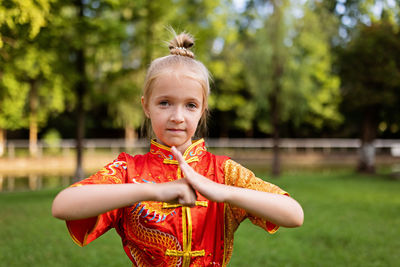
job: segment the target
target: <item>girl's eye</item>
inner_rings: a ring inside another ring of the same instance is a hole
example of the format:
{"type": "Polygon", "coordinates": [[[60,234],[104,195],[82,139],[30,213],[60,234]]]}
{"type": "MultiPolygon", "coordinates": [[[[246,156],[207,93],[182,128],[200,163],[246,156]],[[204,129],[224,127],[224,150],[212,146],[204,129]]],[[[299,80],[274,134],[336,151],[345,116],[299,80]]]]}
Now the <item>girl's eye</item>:
{"type": "Polygon", "coordinates": [[[188,102],[187,107],[191,109],[196,109],[197,107],[198,106],[194,103],[189,103],[188,102]]]}
{"type": "Polygon", "coordinates": [[[161,106],[168,106],[169,102],[168,104],[168,101],[160,101],[159,104],[161,106]]]}

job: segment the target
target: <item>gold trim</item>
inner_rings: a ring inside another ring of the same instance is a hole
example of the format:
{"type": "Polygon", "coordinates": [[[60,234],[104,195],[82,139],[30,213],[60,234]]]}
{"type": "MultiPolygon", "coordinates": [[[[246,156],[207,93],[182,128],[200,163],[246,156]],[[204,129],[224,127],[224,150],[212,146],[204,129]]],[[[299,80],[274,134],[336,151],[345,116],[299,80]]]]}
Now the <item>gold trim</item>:
{"type": "Polygon", "coordinates": [[[224,212],[223,216],[224,220],[224,242],[223,255],[223,259],[222,266],[226,266],[226,257],[227,249],[226,251],[227,243],[227,239],[226,226],[225,222],[226,214],[226,204],[224,204],[224,209],[223,213],[224,212]]]}
{"type": "Polygon", "coordinates": [[[167,146],[161,144],[157,142],[153,139],[152,141],[151,139],[151,144],[152,144],[160,148],[164,149],[168,151],[171,151],[171,148],[167,146]]]}
{"type": "MultiPolygon", "coordinates": [[[[192,239],[192,221],[190,208],[179,204],[175,204],[163,203],[162,208],[169,208],[182,207],[182,241],[183,249],[182,251],[166,249],[165,254],[167,256],[172,256],[183,257],[182,267],[186,267],[190,266],[190,262],[192,257],[201,256],[205,256],[205,250],[191,251],[192,239]]],[[[200,160],[196,155],[186,160],[187,157],[192,148],[205,141],[203,138],[192,143],[185,151],[183,155],[184,160],[188,163],[200,160]]],[[[196,201],[196,206],[203,206],[207,207],[209,202],[205,201],[196,201]]],[[[179,164],[176,160],[175,160],[164,159],[163,163],[179,164]]],[[[177,173],[177,179],[182,178],[182,172],[180,167],[178,164],[177,173]]],[[[166,149],[169,151],[171,150],[162,145],[157,147],[160,147],[166,149]]],[[[153,142],[153,144],[158,145],[157,143],[153,142]]]]}
{"type": "Polygon", "coordinates": [[[189,158],[190,159],[186,160],[186,163],[191,163],[192,162],[199,161],[199,158],[197,156],[193,156],[195,157],[189,158]]]}
{"type": "MultiPolygon", "coordinates": [[[[187,247],[186,251],[190,251],[189,252],[193,249],[191,249],[192,239],[192,223],[191,212],[190,208],[187,208],[186,210],[187,214],[188,228],[188,236],[187,247]]],[[[190,253],[188,258],[187,256],[185,261],[185,256],[184,259],[184,264],[186,260],[187,265],[185,266],[189,266],[190,264],[190,253]]]]}
{"type": "Polygon", "coordinates": [[[85,246],[84,245],[84,244],[79,241],[75,236],[69,229],[69,227],[67,227],[69,231],[70,236],[74,243],[81,247],[85,246]]]}
{"type": "Polygon", "coordinates": [[[205,141],[204,140],[203,138],[202,138],[198,140],[193,142],[192,143],[185,151],[183,155],[183,158],[186,159],[186,157],[190,150],[195,146],[205,141]]]}
{"type": "MultiPolygon", "coordinates": [[[[183,156],[185,159],[187,155],[192,148],[201,143],[204,142],[205,142],[203,137],[201,139],[194,141],[192,141],[192,143],[185,151],[183,155],[183,156]]],[[[153,139],[152,141],[151,139],[151,144],[152,144],[162,149],[164,149],[168,151],[171,151],[171,148],[162,144],[159,143],[153,139]]]]}
{"type": "MultiPolygon", "coordinates": [[[[168,164],[174,164],[178,165],[180,163],[176,160],[165,159],[164,158],[163,163],[168,164]]],[[[190,163],[192,162],[199,161],[199,158],[196,156],[194,156],[192,157],[187,160],[185,160],[186,163],[190,163]]]]}
{"type": "Polygon", "coordinates": [[[208,202],[206,201],[196,201],[195,205],[197,206],[208,207],[208,202]]]}
{"type": "Polygon", "coordinates": [[[74,243],[75,243],[81,247],[87,245],[87,238],[94,230],[97,226],[99,222],[99,217],[102,215],[98,215],[96,221],[96,222],[90,231],[85,233],[85,235],[83,239],[83,242],[80,242],[73,233],[70,228],[67,222],[66,220],[66,222],[68,231],[74,243]]]}
{"type": "Polygon", "coordinates": [[[178,166],[177,171],[177,179],[181,179],[182,177],[182,172],[180,166],[178,166]]]}
{"type": "MultiPolygon", "coordinates": [[[[182,204],[172,203],[163,202],[162,207],[163,208],[172,208],[183,207],[183,205],[182,204]]],[[[195,205],[197,206],[208,207],[208,202],[206,201],[196,201],[195,205]]]]}
{"type": "Polygon", "coordinates": [[[191,259],[192,257],[205,256],[205,250],[191,251],[192,237],[192,224],[191,213],[190,208],[186,207],[182,207],[182,215],[183,245],[183,249],[182,251],[166,249],[165,255],[170,256],[183,257],[183,262],[181,266],[186,267],[190,266],[191,259]]]}
{"type": "MultiPolygon", "coordinates": [[[[192,228],[193,228],[190,208],[183,206],[180,204],[175,204],[163,203],[163,208],[168,207],[177,207],[182,206],[182,239],[183,251],[173,250],[167,249],[165,253],[166,256],[172,256],[183,257],[183,262],[181,266],[186,267],[190,266],[191,258],[199,256],[205,256],[205,250],[191,251],[192,239],[193,232],[192,228]]],[[[207,206],[209,202],[205,201],[196,201],[196,205],[203,206],[207,206]]]]}
{"type": "Polygon", "coordinates": [[[163,202],[162,207],[163,208],[173,208],[182,207],[182,204],[173,204],[165,202],[163,202]]]}
{"type": "MultiPolygon", "coordinates": [[[[182,222],[183,240],[183,252],[187,252],[187,211],[186,213],[187,207],[183,207],[182,210],[182,222]]],[[[186,266],[185,255],[186,257],[185,253],[184,253],[183,264],[182,266],[186,266]]]]}
{"type": "Polygon", "coordinates": [[[68,186],[70,187],[75,187],[84,186],[81,184],[74,184],[72,185],[68,186]]]}
{"type": "Polygon", "coordinates": [[[183,257],[185,256],[185,253],[189,255],[191,257],[205,256],[205,250],[193,251],[189,252],[173,250],[167,249],[165,253],[166,256],[170,256],[183,257]]]}
{"type": "Polygon", "coordinates": [[[176,164],[177,166],[178,162],[177,160],[164,159],[163,162],[165,164],[176,164]]]}

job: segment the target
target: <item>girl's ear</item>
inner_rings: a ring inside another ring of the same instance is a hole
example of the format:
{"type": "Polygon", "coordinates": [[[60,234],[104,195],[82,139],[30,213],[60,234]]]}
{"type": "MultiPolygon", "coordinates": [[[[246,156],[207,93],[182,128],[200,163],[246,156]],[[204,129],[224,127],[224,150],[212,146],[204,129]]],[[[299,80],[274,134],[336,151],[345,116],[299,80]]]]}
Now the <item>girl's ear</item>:
{"type": "Polygon", "coordinates": [[[148,109],[147,108],[145,102],[144,96],[141,97],[141,102],[143,110],[147,118],[150,118],[148,109]]]}

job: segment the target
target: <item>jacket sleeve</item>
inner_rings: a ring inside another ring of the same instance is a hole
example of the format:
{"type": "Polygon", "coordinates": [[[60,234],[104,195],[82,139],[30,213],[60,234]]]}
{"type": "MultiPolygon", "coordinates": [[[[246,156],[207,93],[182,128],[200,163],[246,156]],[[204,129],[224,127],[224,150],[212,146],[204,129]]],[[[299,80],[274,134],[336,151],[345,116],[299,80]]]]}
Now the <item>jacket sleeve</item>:
{"type": "MultiPolygon", "coordinates": [[[[277,186],[261,179],[256,177],[254,173],[237,163],[232,160],[227,160],[224,166],[225,184],[233,186],[245,188],[265,192],[286,195],[290,196],[288,193],[277,186]]],[[[267,220],[254,216],[248,213],[243,209],[232,205],[228,205],[227,210],[227,215],[232,217],[231,220],[235,225],[233,225],[235,231],[238,226],[244,219],[249,218],[253,224],[257,225],[261,227],[270,233],[274,233],[278,230],[279,226],[272,223],[267,220]]]]}
{"type": "MultiPolygon", "coordinates": [[[[83,219],[66,221],[66,224],[70,234],[75,243],[81,246],[85,246],[109,230],[114,227],[120,217],[121,210],[115,209],[99,215],[95,217],[83,219]]],[[[70,186],[72,187],[92,185],[95,184],[120,184],[125,183],[127,172],[127,165],[124,153],[121,153],[118,158],[111,163],[106,165],[103,169],[89,177],[70,186]]]]}

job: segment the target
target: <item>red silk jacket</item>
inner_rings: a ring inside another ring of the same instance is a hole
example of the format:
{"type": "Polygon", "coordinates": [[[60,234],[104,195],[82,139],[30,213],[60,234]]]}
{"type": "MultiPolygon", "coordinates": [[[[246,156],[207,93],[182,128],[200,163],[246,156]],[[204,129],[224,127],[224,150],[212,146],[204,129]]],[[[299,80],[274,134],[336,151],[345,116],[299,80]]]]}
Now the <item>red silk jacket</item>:
{"type": "MultiPolygon", "coordinates": [[[[270,222],[250,215],[244,210],[229,204],[212,202],[198,194],[195,208],[185,207],[179,204],[171,204],[163,202],[146,201],[135,203],[131,206],[110,211],[97,217],[66,222],[71,236],[78,245],[83,246],[94,240],[110,229],[115,228],[122,240],[125,252],[131,260],[134,266],[226,266],[231,258],[233,246],[233,234],[241,222],[247,218],[270,233],[274,233],[279,227],[270,222]]],[[[148,154],[132,156],[122,152],[115,161],[105,166],[102,170],[88,178],[73,185],[78,186],[90,184],[156,183],[168,182],[181,178],[182,174],[178,164],[171,153],[170,148],[152,141],[148,154]]],[[[186,161],[195,171],[213,181],[219,183],[262,191],[287,195],[287,193],[276,186],[257,178],[252,172],[225,156],[216,156],[207,151],[203,139],[194,142],[183,155],[186,161]]]]}

